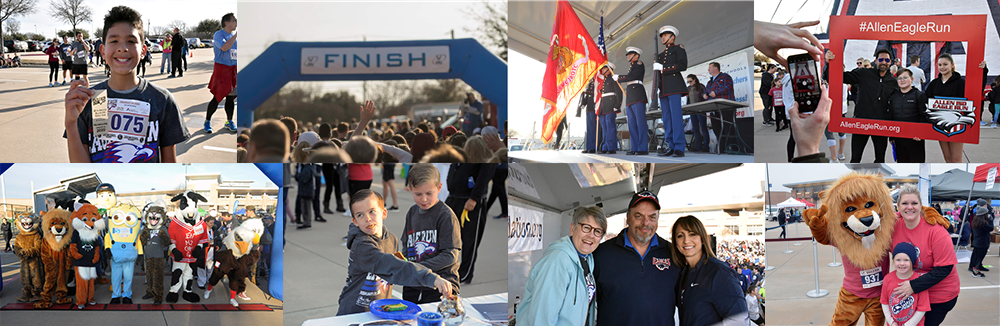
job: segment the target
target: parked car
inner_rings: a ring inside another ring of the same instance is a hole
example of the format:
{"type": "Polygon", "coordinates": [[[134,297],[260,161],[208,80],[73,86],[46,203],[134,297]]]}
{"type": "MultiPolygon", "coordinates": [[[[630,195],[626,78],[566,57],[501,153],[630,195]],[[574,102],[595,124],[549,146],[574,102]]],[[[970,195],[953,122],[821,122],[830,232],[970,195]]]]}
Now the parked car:
{"type": "Polygon", "coordinates": [[[27,42],[23,41],[11,40],[4,40],[3,46],[4,46],[6,52],[24,52],[28,50],[28,46],[27,42]]]}
{"type": "Polygon", "coordinates": [[[41,51],[42,49],[40,43],[37,41],[29,40],[31,41],[26,41],[28,45],[28,51],[34,52],[35,51],[41,51]]]}
{"type": "Polygon", "coordinates": [[[211,39],[202,39],[201,42],[204,48],[212,48],[213,46],[213,40],[211,39]]]}
{"type": "Polygon", "coordinates": [[[187,40],[189,48],[192,49],[202,48],[203,44],[201,43],[200,39],[196,38],[188,38],[187,40]]]}
{"type": "Polygon", "coordinates": [[[155,43],[150,40],[146,40],[146,45],[148,49],[151,53],[161,53],[163,50],[162,46],[161,46],[157,43],[155,43]]]}

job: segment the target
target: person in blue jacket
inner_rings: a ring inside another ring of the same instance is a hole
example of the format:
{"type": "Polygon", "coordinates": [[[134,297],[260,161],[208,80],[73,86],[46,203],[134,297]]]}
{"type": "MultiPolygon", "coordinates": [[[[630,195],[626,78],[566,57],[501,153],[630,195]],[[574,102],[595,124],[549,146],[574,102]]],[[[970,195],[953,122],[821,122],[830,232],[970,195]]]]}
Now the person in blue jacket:
{"type": "Polygon", "coordinates": [[[680,218],[674,223],[671,230],[674,252],[673,256],[676,263],[683,267],[676,291],[680,326],[695,325],[750,325],[749,313],[738,275],[727,263],[717,259],[711,247],[711,239],[701,221],[693,216],[689,215],[680,218]]]}
{"type": "Polygon", "coordinates": [[[558,326],[594,326],[596,311],[594,301],[596,286],[592,272],[595,263],[591,254],[597,247],[604,235],[607,225],[606,215],[600,207],[585,207],[574,212],[571,234],[550,244],[542,258],[533,268],[526,284],[524,298],[516,312],[516,320],[519,325],[558,326]]]}

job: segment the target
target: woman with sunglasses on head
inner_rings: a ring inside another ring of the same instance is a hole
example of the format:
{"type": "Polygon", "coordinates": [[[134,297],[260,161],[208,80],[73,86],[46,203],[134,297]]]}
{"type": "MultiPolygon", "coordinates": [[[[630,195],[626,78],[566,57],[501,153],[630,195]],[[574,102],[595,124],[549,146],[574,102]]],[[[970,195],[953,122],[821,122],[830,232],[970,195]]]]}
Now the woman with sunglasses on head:
{"type": "MultiPolygon", "coordinates": [[[[965,80],[959,72],[955,71],[956,68],[952,56],[947,53],[941,53],[937,60],[937,67],[940,74],[929,83],[925,91],[927,98],[945,97],[964,98],[968,98],[965,93],[965,80]]],[[[947,163],[961,163],[964,144],[959,142],[955,142],[939,141],[943,156],[947,163]]],[[[984,60],[979,64],[978,68],[983,70],[983,84],[985,87],[986,81],[986,77],[989,71],[984,60]]]]}
{"type": "Polygon", "coordinates": [[[750,323],[747,304],[740,283],[738,274],[725,262],[718,259],[711,248],[711,239],[701,221],[693,216],[689,215],[679,218],[673,225],[671,231],[674,251],[673,260],[683,268],[676,292],[678,296],[677,303],[680,326],[697,325],[746,325],[750,323]]]}
{"type": "Polygon", "coordinates": [[[524,297],[516,312],[516,318],[519,324],[528,325],[546,325],[587,326],[595,325],[596,309],[594,302],[596,286],[592,272],[594,268],[594,260],[591,254],[599,245],[607,227],[606,216],[601,208],[595,206],[582,208],[574,212],[569,236],[564,237],[549,245],[543,256],[533,268],[525,287],[524,297]]]}

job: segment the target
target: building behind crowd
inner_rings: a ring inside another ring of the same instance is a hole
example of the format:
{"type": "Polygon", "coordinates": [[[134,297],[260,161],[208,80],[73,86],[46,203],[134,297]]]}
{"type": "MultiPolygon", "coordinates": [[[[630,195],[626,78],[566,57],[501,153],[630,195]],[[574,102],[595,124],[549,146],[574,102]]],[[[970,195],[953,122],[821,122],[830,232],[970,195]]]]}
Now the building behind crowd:
{"type": "MultiPolygon", "coordinates": [[[[796,199],[805,201],[814,204],[818,207],[822,204],[819,194],[824,190],[829,189],[838,178],[827,179],[785,184],[781,185],[790,189],[791,197],[796,199]]],[[[903,176],[894,176],[895,171],[884,164],[846,164],[848,168],[860,173],[875,174],[882,175],[890,189],[895,190],[905,184],[909,183],[916,184],[919,180],[919,176],[915,175],[903,176]]],[[[773,202],[776,197],[771,199],[774,205],[782,201],[773,202]]]]}
{"type": "MultiPolygon", "coordinates": [[[[221,173],[208,173],[204,174],[185,174],[184,183],[172,189],[153,190],[127,193],[117,192],[119,202],[129,202],[138,207],[143,207],[146,203],[160,199],[164,200],[169,206],[173,206],[170,199],[186,190],[190,190],[200,194],[206,198],[207,202],[199,203],[199,207],[206,211],[214,209],[221,213],[232,213],[249,207],[253,210],[263,209],[273,214],[276,208],[278,192],[278,188],[269,181],[264,188],[252,188],[252,180],[224,180],[221,173]]],[[[46,200],[47,195],[65,192],[75,197],[86,198],[88,194],[93,193],[96,187],[103,182],[95,172],[60,180],[59,184],[39,189],[33,192],[33,203],[35,212],[46,209],[47,205],[46,200]]]]}

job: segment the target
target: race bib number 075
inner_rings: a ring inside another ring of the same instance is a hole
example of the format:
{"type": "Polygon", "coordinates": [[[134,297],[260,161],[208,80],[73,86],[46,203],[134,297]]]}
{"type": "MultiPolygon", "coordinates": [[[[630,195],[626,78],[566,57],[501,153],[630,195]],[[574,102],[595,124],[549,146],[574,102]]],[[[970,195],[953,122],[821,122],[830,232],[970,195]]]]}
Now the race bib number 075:
{"type": "MultiPolygon", "coordinates": [[[[137,144],[142,144],[146,141],[149,125],[150,103],[142,101],[126,99],[108,98],[107,101],[106,118],[101,126],[96,118],[94,122],[95,137],[101,139],[137,144]],[[106,133],[102,134],[97,131],[106,129],[106,133]]],[[[100,111],[95,108],[94,112],[100,111]]]]}

